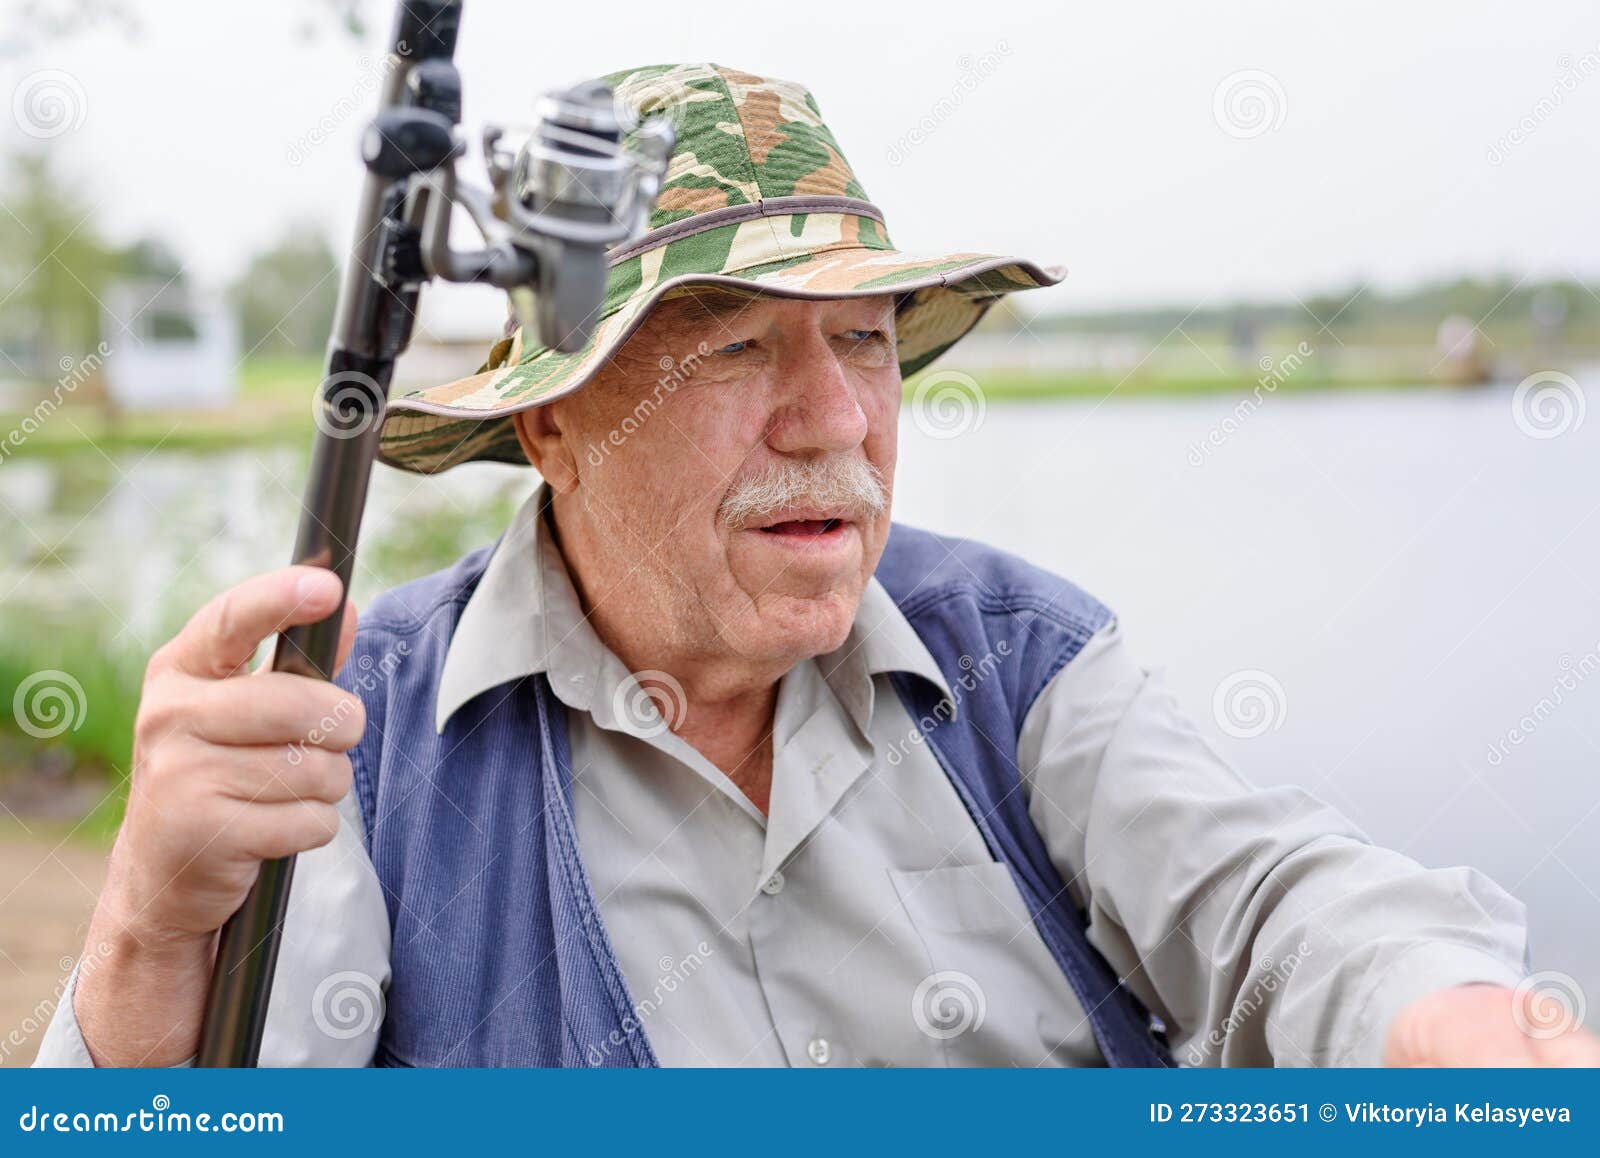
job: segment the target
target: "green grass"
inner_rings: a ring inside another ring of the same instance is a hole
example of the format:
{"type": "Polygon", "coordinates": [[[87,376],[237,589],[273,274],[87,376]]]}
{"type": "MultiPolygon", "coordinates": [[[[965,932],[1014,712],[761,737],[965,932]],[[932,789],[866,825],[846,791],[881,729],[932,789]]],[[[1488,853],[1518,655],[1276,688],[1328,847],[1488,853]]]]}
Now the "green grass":
{"type": "Polygon", "coordinates": [[[298,355],[253,356],[242,364],[239,375],[239,398],[243,401],[291,402],[309,408],[312,393],[321,379],[323,366],[321,357],[298,355]]]}
{"type": "MultiPolygon", "coordinates": [[[[968,374],[988,402],[1064,399],[1096,399],[1114,395],[1121,397],[1209,395],[1245,395],[1257,388],[1258,379],[1247,375],[1137,372],[1123,374],[1098,372],[1066,373],[1057,371],[995,370],[968,374]]],[[[1333,376],[1306,370],[1287,375],[1273,392],[1282,393],[1406,386],[1430,386],[1410,376],[1389,373],[1333,376]]],[[[905,387],[906,399],[914,398],[921,381],[942,371],[938,369],[908,378],[905,387]]]]}
{"type": "Polygon", "coordinates": [[[241,369],[237,401],[223,409],[165,411],[117,415],[86,398],[72,400],[65,406],[35,423],[31,432],[22,426],[27,413],[0,414],[0,462],[13,457],[56,456],[95,446],[104,451],[167,449],[201,451],[309,442],[312,430],[312,397],[321,372],[320,359],[301,357],[269,357],[246,360],[241,369]],[[7,431],[22,431],[21,445],[15,445],[5,437],[7,431]]]}
{"type": "MultiPolygon", "coordinates": [[[[169,414],[112,422],[75,420],[72,425],[51,421],[27,438],[20,447],[4,446],[0,460],[27,457],[55,457],[80,453],[93,446],[108,454],[120,451],[176,450],[217,451],[241,447],[293,444],[309,441],[312,425],[309,416],[258,416],[246,419],[238,415],[169,414]]],[[[0,431],[16,425],[10,417],[0,415],[0,431]]]]}
{"type": "Polygon", "coordinates": [[[25,682],[33,689],[24,699],[23,711],[37,729],[52,732],[63,722],[71,722],[56,735],[36,736],[23,729],[13,711],[0,714],[0,779],[31,777],[46,768],[72,782],[114,787],[77,829],[90,838],[108,840],[119,825],[125,803],[126,778],[132,766],[133,731],[145,658],[108,651],[94,640],[66,630],[48,631],[37,628],[9,631],[0,637],[0,686],[9,707],[25,682]],[[46,688],[63,691],[59,697],[43,693],[46,688]],[[65,673],[66,679],[43,673],[65,673]]]}

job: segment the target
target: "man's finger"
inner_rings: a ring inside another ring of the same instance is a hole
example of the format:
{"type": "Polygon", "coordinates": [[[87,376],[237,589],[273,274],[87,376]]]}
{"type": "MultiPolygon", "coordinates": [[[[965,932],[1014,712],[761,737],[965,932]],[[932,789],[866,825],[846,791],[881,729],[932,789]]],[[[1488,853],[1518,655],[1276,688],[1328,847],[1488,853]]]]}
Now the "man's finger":
{"type": "Polygon", "coordinates": [[[325,748],[331,751],[346,751],[358,743],[365,725],[365,709],[359,697],[320,679],[281,672],[260,672],[246,681],[224,681],[197,686],[185,730],[205,742],[228,746],[295,744],[325,748]]]}
{"type": "Polygon", "coordinates": [[[338,604],[342,592],[338,578],[326,569],[309,566],[293,566],[247,580],[219,595],[193,616],[181,631],[152,658],[151,668],[168,668],[203,678],[227,678],[248,664],[262,641],[286,627],[317,622],[329,616],[338,604]]]}
{"type": "Polygon", "coordinates": [[[1576,1030],[1545,1039],[1535,1039],[1534,1046],[1538,1065],[1553,1067],[1600,1067],[1600,1039],[1583,1030],[1576,1030]]]}
{"type": "Polygon", "coordinates": [[[1512,1014],[1514,991],[1498,986],[1484,984],[1458,986],[1435,993],[1413,1003],[1402,1012],[1390,1033],[1385,1064],[1404,1066],[1477,1067],[1527,1067],[1537,1064],[1532,1040],[1522,1032],[1512,1014]]]}

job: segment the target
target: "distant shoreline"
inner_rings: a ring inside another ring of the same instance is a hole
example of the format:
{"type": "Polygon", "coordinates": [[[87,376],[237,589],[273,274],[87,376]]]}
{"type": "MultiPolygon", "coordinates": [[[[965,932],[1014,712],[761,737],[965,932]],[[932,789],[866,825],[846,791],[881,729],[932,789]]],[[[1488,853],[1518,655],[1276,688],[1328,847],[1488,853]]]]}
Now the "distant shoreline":
{"type": "MultiPolygon", "coordinates": [[[[15,445],[6,445],[1,460],[63,456],[85,451],[219,451],[251,447],[309,445],[312,436],[311,401],[321,364],[314,359],[263,359],[244,365],[237,401],[225,408],[137,412],[114,416],[85,398],[42,421],[15,445]]],[[[1263,392],[1293,394],[1383,390],[1471,392],[1514,384],[1520,375],[1497,372],[1492,381],[1463,386],[1428,380],[1415,365],[1369,367],[1329,374],[1310,360],[1301,368],[1270,380],[1252,366],[1241,366],[1237,372],[1193,372],[1169,366],[1135,368],[1131,372],[1016,368],[981,369],[939,365],[908,378],[905,384],[905,401],[949,391],[980,394],[985,403],[1049,401],[1093,401],[1105,398],[1165,398],[1246,396],[1263,392]]],[[[29,411],[0,412],[0,439],[20,428],[29,411]]]]}

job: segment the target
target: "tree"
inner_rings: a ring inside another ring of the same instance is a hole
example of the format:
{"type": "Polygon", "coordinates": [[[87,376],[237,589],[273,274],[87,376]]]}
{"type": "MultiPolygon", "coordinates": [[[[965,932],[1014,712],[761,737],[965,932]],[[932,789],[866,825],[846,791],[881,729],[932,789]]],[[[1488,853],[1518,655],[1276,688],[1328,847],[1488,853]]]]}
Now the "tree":
{"type": "Polygon", "coordinates": [[[339,262],[330,246],[314,226],[291,228],[273,247],[255,257],[229,294],[237,313],[246,354],[319,354],[326,343],[337,299],[339,262]]]}
{"type": "Polygon", "coordinates": [[[61,358],[76,357],[93,348],[100,338],[100,301],[108,281],[121,270],[122,256],[100,238],[92,205],[72,183],[59,177],[44,154],[26,153],[12,157],[0,225],[0,280],[9,288],[0,315],[0,340],[19,353],[10,356],[29,371],[43,378],[54,378],[61,358]]]}

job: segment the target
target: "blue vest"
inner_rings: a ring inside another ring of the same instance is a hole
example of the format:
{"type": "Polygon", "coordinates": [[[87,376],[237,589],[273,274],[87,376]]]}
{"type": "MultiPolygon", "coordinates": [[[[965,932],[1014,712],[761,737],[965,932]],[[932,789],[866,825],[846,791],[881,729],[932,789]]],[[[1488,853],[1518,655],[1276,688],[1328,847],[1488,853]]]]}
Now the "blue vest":
{"type": "MultiPolygon", "coordinates": [[[[571,807],[565,709],[541,675],[514,680],[480,694],[455,713],[441,735],[432,726],[437,684],[457,621],[490,558],[486,547],[434,575],[389,591],[364,612],[355,650],[338,682],[363,697],[367,732],[351,756],[369,851],[386,898],[392,933],[392,975],[377,1064],[431,1066],[657,1065],[602,921],[579,851],[571,807]]],[[[1041,935],[1088,1016],[1101,1052],[1113,1066],[1163,1066],[1173,1062],[1150,1017],[1087,940],[1085,925],[1029,816],[1016,762],[1016,742],[1028,710],[1049,681],[1111,617],[1107,609],[1070,584],[997,550],[896,525],[876,573],[961,698],[953,719],[934,684],[903,672],[891,677],[913,720],[965,803],[995,859],[1008,865],[1041,935]],[[979,657],[1004,656],[976,678],[971,672],[979,657]]]]}

